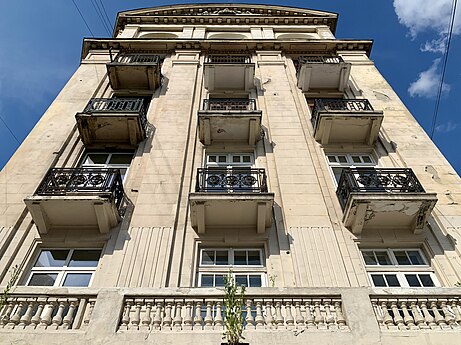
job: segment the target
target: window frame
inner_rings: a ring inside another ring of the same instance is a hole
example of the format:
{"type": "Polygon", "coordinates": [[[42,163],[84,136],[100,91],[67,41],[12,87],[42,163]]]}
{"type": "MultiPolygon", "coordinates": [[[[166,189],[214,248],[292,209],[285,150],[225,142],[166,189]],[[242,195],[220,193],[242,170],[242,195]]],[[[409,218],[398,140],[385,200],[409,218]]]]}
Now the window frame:
{"type": "Polygon", "coordinates": [[[354,153],[343,153],[333,152],[329,153],[325,152],[325,159],[330,171],[331,176],[336,187],[339,181],[337,180],[334,172],[334,168],[346,168],[367,167],[375,167],[379,166],[377,161],[373,153],[366,153],[362,152],[354,153]],[[372,162],[369,163],[358,163],[354,162],[352,158],[354,156],[368,156],[372,162]],[[339,156],[343,156],[346,158],[346,162],[343,163],[339,162],[330,162],[329,156],[336,156],[336,158],[339,156]]]}
{"type": "Polygon", "coordinates": [[[135,156],[135,151],[126,151],[122,150],[118,151],[112,151],[85,150],[79,163],[78,166],[82,168],[87,168],[118,169],[126,169],[126,170],[122,177],[122,182],[125,182],[129,172],[132,163],[135,156]],[[114,154],[123,154],[127,155],[131,154],[131,160],[129,164],[112,164],[108,163],[114,154]],[[107,154],[106,163],[102,164],[103,163],[93,164],[84,164],[90,154],[107,154]]]}
{"type": "Polygon", "coordinates": [[[255,156],[253,152],[207,152],[205,155],[204,166],[205,168],[214,167],[226,168],[243,167],[255,167],[255,156]],[[244,156],[250,156],[250,162],[237,162],[239,163],[232,162],[232,156],[240,156],[241,158],[244,156]],[[209,157],[214,155],[217,156],[226,156],[226,162],[221,163],[219,162],[210,162],[209,157]]]}

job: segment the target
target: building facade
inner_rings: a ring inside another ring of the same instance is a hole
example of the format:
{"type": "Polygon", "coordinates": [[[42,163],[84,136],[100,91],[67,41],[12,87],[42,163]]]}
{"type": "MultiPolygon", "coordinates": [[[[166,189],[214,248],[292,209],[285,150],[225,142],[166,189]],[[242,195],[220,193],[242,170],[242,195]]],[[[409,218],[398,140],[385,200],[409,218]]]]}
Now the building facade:
{"type": "Polygon", "coordinates": [[[238,283],[247,286],[244,314],[245,341],[252,345],[317,343],[322,344],[458,344],[461,330],[461,290],[456,286],[461,280],[461,184],[458,176],[369,59],[373,41],[336,39],[337,14],[327,12],[278,6],[229,4],[207,4],[157,7],[119,13],[112,39],[84,39],[80,66],[0,174],[0,287],[9,284],[14,266],[21,271],[0,312],[0,343],[49,344],[201,343],[205,345],[221,343],[223,328],[223,276],[231,272],[238,283]]]}

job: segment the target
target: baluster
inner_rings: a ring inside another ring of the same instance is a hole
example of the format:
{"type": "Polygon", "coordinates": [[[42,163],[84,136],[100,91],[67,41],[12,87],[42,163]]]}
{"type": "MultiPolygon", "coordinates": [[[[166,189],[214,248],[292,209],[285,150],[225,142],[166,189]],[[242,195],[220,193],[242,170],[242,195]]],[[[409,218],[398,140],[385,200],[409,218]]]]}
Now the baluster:
{"type": "Polygon", "coordinates": [[[207,301],[206,304],[206,314],[204,320],[204,329],[213,329],[213,324],[212,309],[213,305],[212,301],[207,301]]]}
{"type": "Polygon", "coordinates": [[[341,302],[339,301],[334,301],[334,305],[336,314],[336,322],[341,330],[342,329],[348,328],[346,326],[346,321],[342,312],[341,302]]]}
{"type": "Polygon", "coordinates": [[[382,301],[381,304],[381,308],[383,316],[383,321],[384,323],[389,329],[396,328],[394,325],[393,319],[389,313],[388,310],[387,306],[388,302],[386,301],[382,301]]]}
{"type": "Polygon", "coordinates": [[[281,312],[281,301],[275,301],[275,324],[277,329],[282,328],[284,324],[284,320],[283,316],[281,312]]]}
{"type": "MultiPolygon", "coordinates": [[[[461,324],[461,314],[460,310],[458,306],[457,300],[453,299],[451,306],[454,314],[455,316],[455,321],[456,325],[460,326],[461,324]]],[[[453,326],[455,325],[454,323],[453,326]]]]}
{"type": "Polygon", "coordinates": [[[404,321],[401,315],[397,304],[397,300],[390,300],[390,305],[393,315],[394,324],[400,329],[407,329],[407,328],[404,323],[404,321]]]}
{"type": "Polygon", "coordinates": [[[378,306],[377,302],[379,302],[375,299],[371,299],[372,307],[374,310],[376,318],[378,323],[381,328],[387,328],[385,324],[384,325],[384,320],[382,314],[381,308],[378,306]]]}
{"type": "Polygon", "coordinates": [[[295,306],[295,320],[297,328],[300,329],[305,328],[305,324],[304,323],[305,321],[303,316],[301,312],[301,302],[300,300],[296,300],[295,302],[294,300],[295,306]]]}
{"type": "Polygon", "coordinates": [[[292,305],[291,301],[285,301],[285,317],[286,327],[289,329],[293,329],[294,327],[294,318],[292,314],[292,305]]]}
{"type": "Polygon", "coordinates": [[[37,308],[33,316],[32,316],[29,328],[35,329],[39,324],[41,319],[41,315],[43,311],[44,307],[46,303],[46,298],[37,298],[37,308]]]}
{"type": "Polygon", "coordinates": [[[424,315],[424,319],[426,323],[430,328],[434,328],[436,325],[434,318],[434,317],[431,316],[427,307],[427,300],[421,300],[420,305],[421,310],[423,315],[424,315]]]}
{"type": "Polygon", "coordinates": [[[141,310],[144,302],[143,299],[135,299],[134,304],[135,304],[135,308],[133,316],[132,316],[129,328],[131,330],[139,330],[139,328],[141,317],[141,310]]]}
{"type": "Polygon", "coordinates": [[[145,302],[146,309],[142,318],[141,325],[141,330],[145,331],[149,331],[152,320],[151,316],[153,303],[154,303],[154,300],[150,299],[146,299],[145,302]]]}
{"type": "Polygon", "coordinates": [[[16,327],[18,324],[20,320],[22,312],[26,304],[27,304],[25,299],[17,299],[18,302],[14,311],[13,310],[13,314],[9,320],[9,323],[4,327],[12,329],[16,327]]]}
{"type": "Polygon", "coordinates": [[[51,321],[52,314],[57,303],[57,300],[55,299],[52,300],[48,299],[43,312],[42,315],[40,323],[38,327],[42,329],[46,329],[50,325],[52,320],[51,321]]]}
{"type": "Polygon", "coordinates": [[[76,309],[78,305],[78,299],[69,299],[69,305],[68,310],[63,320],[62,325],[62,329],[71,329],[72,327],[72,323],[74,319],[74,314],[76,309]]]}
{"type": "Polygon", "coordinates": [[[311,310],[311,302],[310,300],[306,300],[305,303],[306,317],[305,319],[307,328],[316,328],[315,322],[314,321],[314,317],[311,310]]]}
{"type": "Polygon", "coordinates": [[[196,303],[194,321],[194,329],[199,330],[197,329],[202,329],[203,319],[201,313],[201,309],[202,303],[201,301],[197,301],[196,303]]]}
{"type": "Polygon", "coordinates": [[[335,322],[335,320],[334,316],[331,312],[331,302],[328,300],[324,300],[325,318],[325,319],[328,329],[336,329],[338,328],[335,322]]]}
{"type": "Polygon", "coordinates": [[[173,327],[176,331],[180,331],[182,328],[182,306],[183,306],[182,301],[177,301],[176,303],[175,316],[173,320],[173,327]]]}
{"type": "Polygon", "coordinates": [[[272,328],[274,325],[274,319],[272,313],[272,302],[270,301],[266,301],[265,318],[266,316],[266,328],[272,328]]]}
{"type": "Polygon", "coordinates": [[[264,328],[265,324],[265,320],[262,311],[262,301],[260,300],[255,300],[256,308],[256,318],[255,316],[256,328],[259,329],[264,328]]]}
{"type": "Polygon", "coordinates": [[[171,301],[166,301],[165,304],[165,315],[163,321],[163,329],[166,330],[171,330],[172,320],[172,312],[173,302],[171,301]]]}
{"type": "Polygon", "coordinates": [[[414,318],[415,325],[419,328],[425,328],[427,327],[425,323],[424,317],[423,317],[417,304],[417,300],[409,300],[413,318],[414,318]]]}
{"type": "Polygon", "coordinates": [[[153,329],[155,330],[159,330],[161,329],[162,317],[162,311],[163,303],[160,301],[159,300],[156,304],[156,310],[155,315],[153,321],[153,329]]]}
{"type": "Polygon", "coordinates": [[[454,316],[450,311],[447,305],[448,300],[441,300],[441,308],[444,314],[444,318],[447,325],[451,327],[451,326],[454,322],[455,321],[454,316]]]}
{"type": "Polygon", "coordinates": [[[434,315],[434,319],[437,325],[441,327],[442,328],[446,328],[446,326],[447,326],[444,318],[440,313],[438,309],[438,305],[437,300],[431,300],[430,303],[430,305],[434,315]]]}
{"type": "Polygon", "coordinates": [[[413,318],[410,314],[408,310],[407,303],[407,301],[403,300],[401,301],[400,302],[400,308],[402,311],[403,316],[403,320],[406,326],[410,329],[415,329],[415,323],[413,318]]]}
{"type": "Polygon", "coordinates": [[[24,313],[20,319],[20,324],[19,322],[18,327],[20,327],[24,328],[30,324],[31,322],[32,314],[33,310],[35,307],[36,303],[36,299],[35,298],[33,299],[27,299],[27,308],[25,313],[24,313]]]}
{"type": "Polygon", "coordinates": [[[222,307],[222,303],[221,301],[217,301],[216,304],[216,311],[214,323],[215,326],[213,327],[216,329],[222,330],[223,326],[222,307]]]}
{"type": "Polygon", "coordinates": [[[252,300],[248,299],[246,301],[246,315],[245,319],[246,323],[246,329],[254,329],[255,327],[255,320],[252,314],[252,300]]]}
{"type": "Polygon", "coordinates": [[[63,319],[64,308],[65,309],[67,305],[67,300],[65,299],[59,299],[58,302],[58,309],[56,315],[53,317],[52,322],[52,329],[59,329],[59,327],[62,323],[63,319]]]}
{"type": "Polygon", "coordinates": [[[314,321],[317,326],[318,329],[325,329],[327,328],[324,322],[324,318],[321,312],[321,300],[313,300],[314,304],[314,321]]]}
{"type": "Polygon", "coordinates": [[[186,330],[192,330],[193,319],[192,316],[192,309],[193,303],[191,300],[187,300],[185,304],[186,304],[186,310],[185,315],[183,321],[184,324],[183,329],[186,330]]]}
{"type": "Polygon", "coordinates": [[[4,326],[9,323],[10,317],[15,305],[13,299],[10,299],[4,313],[1,317],[0,324],[4,326]]]}
{"type": "Polygon", "coordinates": [[[131,308],[133,304],[134,301],[130,299],[127,299],[125,302],[125,308],[123,316],[121,321],[122,325],[121,325],[120,329],[127,330],[129,329],[130,317],[131,308]]]}
{"type": "Polygon", "coordinates": [[[93,299],[89,299],[87,304],[86,307],[85,314],[83,320],[83,325],[79,328],[83,329],[87,327],[88,327],[93,312],[96,299],[92,298],[93,299]]]}

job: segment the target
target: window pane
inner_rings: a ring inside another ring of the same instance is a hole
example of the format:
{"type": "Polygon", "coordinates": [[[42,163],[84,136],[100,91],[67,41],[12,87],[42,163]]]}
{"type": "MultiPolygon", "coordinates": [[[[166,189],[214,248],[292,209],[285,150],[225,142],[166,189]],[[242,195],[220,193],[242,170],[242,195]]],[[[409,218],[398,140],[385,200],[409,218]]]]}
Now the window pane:
{"type": "Polygon", "coordinates": [[[104,164],[106,163],[108,158],[108,154],[88,154],[84,164],[104,164]]]}
{"type": "Polygon", "coordinates": [[[334,167],[332,168],[334,176],[337,182],[339,182],[343,168],[338,167],[334,167]]]}
{"type": "Polygon", "coordinates": [[[428,274],[419,274],[419,277],[423,287],[434,287],[435,285],[430,275],[428,274]]]}
{"type": "Polygon", "coordinates": [[[327,155],[329,162],[334,163],[336,163],[336,157],[334,156],[328,156],[327,155]]]}
{"type": "Polygon", "coordinates": [[[362,252],[363,257],[366,265],[377,265],[377,262],[372,251],[368,251],[366,252],[362,252]]]}
{"type": "Polygon", "coordinates": [[[229,264],[228,255],[228,251],[216,251],[216,265],[227,265],[229,264]]]}
{"type": "Polygon", "coordinates": [[[129,165],[131,162],[133,154],[112,154],[112,155],[109,162],[111,164],[120,164],[129,165]]]}
{"type": "Polygon", "coordinates": [[[34,273],[31,279],[28,284],[30,286],[53,286],[56,280],[58,274],[56,273],[34,273]]]}
{"type": "Polygon", "coordinates": [[[382,275],[378,275],[374,274],[372,275],[371,276],[372,280],[375,287],[385,287],[387,286],[383,276],[382,275]]]}
{"type": "Polygon", "coordinates": [[[355,163],[361,163],[361,161],[360,156],[350,156],[352,157],[352,161],[355,163]]]}
{"type": "Polygon", "coordinates": [[[239,250],[240,251],[234,251],[234,264],[237,265],[247,265],[246,252],[247,251],[243,251],[239,250]]]}
{"type": "Polygon", "coordinates": [[[66,260],[69,252],[69,250],[42,250],[35,264],[35,267],[60,267],[64,266],[66,260]]]}
{"type": "Polygon", "coordinates": [[[346,156],[337,156],[340,163],[347,163],[347,161],[346,156]]]}
{"type": "Polygon", "coordinates": [[[89,286],[89,284],[92,274],[90,273],[68,273],[64,281],[63,286],[72,287],[85,287],[89,286]]]}
{"type": "Polygon", "coordinates": [[[251,163],[251,157],[249,156],[243,156],[243,162],[247,163],[251,163]]]}
{"type": "Polygon", "coordinates": [[[391,265],[391,262],[387,252],[382,251],[378,251],[376,252],[375,252],[377,260],[378,260],[379,265],[391,265]]]}
{"type": "Polygon", "coordinates": [[[71,259],[68,266],[71,267],[97,267],[100,258],[101,252],[100,250],[74,250],[73,255],[72,253],[71,259]]]}
{"type": "Polygon", "coordinates": [[[248,264],[251,265],[262,265],[260,254],[260,251],[248,251],[248,264]]]}
{"type": "Polygon", "coordinates": [[[387,281],[387,285],[390,287],[400,287],[400,284],[398,280],[396,275],[392,274],[393,275],[387,274],[386,273],[385,277],[387,281]]]}
{"type": "Polygon", "coordinates": [[[204,265],[213,265],[214,263],[214,251],[210,250],[202,251],[202,260],[201,264],[204,265]]]}
{"type": "Polygon", "coordinates": [[[223,287],[224,285],[224,275],[219,275],[219,274],[215,276],[215,286],[218,287],[223,287]]]}
{"type": "Polygon", "coordinates": [[[425,263],[422,257],[421,256],[419,251],[407,251],[407,254],[411,262],[411,264],[416,265],[425,265],[425,263]]]}
{"type": "Polygon", "coordinates": [[[410,287],[421,287],[421,285],[418,279],[416,274],[406,274],[405,276],[408,283],[410,287]]]}
{"type": "Polygon", "coordinates": [[[362,159],[364,163],[372,163],[372,161],[370,157],[368,156],[362,156],[362,159]]]}
{"type": "Polygon", "coordinates": [[[237,163],[241,162],[240,161],[240,156],[232,156],[232,162],[237,163]]]}
{"type": "Polygon", "coordinates": [[[208,156],[208,161],[211,162],[217,162],[217,156],[213,155],[209,155],[211,156],[208,156]]]}
{"type": "Polygon", "coordinates": [[[227,156],[217,156],[219,157],[218,160],[220,163],[224,163],[227,162],[227,156]]]}
{"type": "Polygon", "coordinates": [[[201,278],[201,286],[204,287],[212,287],[213,285],[213,275],[202,275],[201,278]]]}
{"type": "Polygon", "coordinates": [[[411,265],[411,263],[407,256],[405,251],[394,251],[394,254],[396,258],[399,265],[411,265]]]}
{"type": "Polygon", "coordinates": [[[247,277],[247,275],[236,275],[235,278],[236,284],[239,286],[248,286],[247,277]]]}
{"type": "Polygon", "coordinates": [[[250,275],[249,278],[250,287],[261,287],[262,285],[261,276],[259,275],[250,275]]]}

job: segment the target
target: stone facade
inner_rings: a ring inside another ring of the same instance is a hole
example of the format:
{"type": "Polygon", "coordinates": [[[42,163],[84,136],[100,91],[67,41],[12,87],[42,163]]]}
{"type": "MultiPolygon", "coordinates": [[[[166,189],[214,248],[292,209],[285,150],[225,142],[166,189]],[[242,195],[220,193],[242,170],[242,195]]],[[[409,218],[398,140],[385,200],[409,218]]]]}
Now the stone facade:
{"type": "Polygon", "coordinates": [[[12,266],[21,270],[17,285],[0,311],[0,344],[107,343],[220,343],[223,329],[221,276],[230,270],[248,286],[244,336],[250,344],[307,343],[356,344],[456,344],[461,330],[461,293],[455,286],[461,279],[461,261],[458,242],[461,238],[461,184],[458,176],[369,59],[372,41],[335,39],[337,14],[304,9],[261,5],[179,5],[122,12],[118,16],[113,39],[84,39],[80,66],[0,174],[0,286],[8,285],[12,266]],[[99,259],[88,259],[89,253],[99,253],[99,259]]]}

